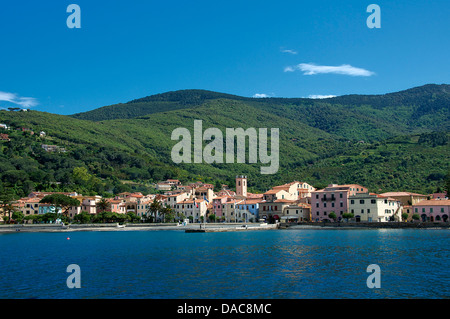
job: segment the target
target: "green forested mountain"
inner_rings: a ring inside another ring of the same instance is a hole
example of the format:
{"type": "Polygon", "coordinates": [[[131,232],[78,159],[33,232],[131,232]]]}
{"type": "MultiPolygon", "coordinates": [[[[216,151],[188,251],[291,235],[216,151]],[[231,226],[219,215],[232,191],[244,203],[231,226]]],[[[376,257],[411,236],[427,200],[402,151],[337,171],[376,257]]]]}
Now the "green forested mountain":
{"type": "Polygon", "coordinates": [[[129,190],[151,191],[150,184],[168,178],[177,178],[185,182],[201,180],[212,183],[223,183],[233,186],[235,174],[248,174],[250,190],[259,193],[275,185],[295,180],[303,180],[318,187],[333,183],[360,183],[375,192],[399,190],[429,193],[443,187],[449,168],[450,146],[449,141],[450,85],[428,85],[391,94],[369,96],[351,95],[322,100],[270,98],[256,99],[200,90],[187,90],[164,93],[71,116],[65,116],[35,111],[25,112],[0,111],[0,122],[12,126],[11,130],[1,132],[9,135],[11,140],[0,142],[0,190],[11,187],[21,197],[31,190],[74,190],[86,194],[90,193],[111,194],[129,190]],[[280,169],[276,175],[260,175],[260,164],[173,164],[170,153],[177,141],[171,141],[171,132],[178,127],[188,128],[193,135],[194,120],[203,120],[203,128],[216,127],[225,133],[225,128],[280,128],[280,169]],[[41,148],[42,143],[65,147],[66,152],[48,153],[41,148]],[[32,128],[36,135],[16,130],[20,127],[32,128]],[[40,130],[47,132],[45,138],[37,136],[40,130]]]}

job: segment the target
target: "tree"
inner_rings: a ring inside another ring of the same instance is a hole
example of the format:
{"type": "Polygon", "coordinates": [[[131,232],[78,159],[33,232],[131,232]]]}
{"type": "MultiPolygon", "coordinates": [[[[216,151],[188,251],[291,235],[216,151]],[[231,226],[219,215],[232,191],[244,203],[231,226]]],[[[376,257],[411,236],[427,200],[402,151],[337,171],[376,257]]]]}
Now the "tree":
{"type": "Polygon", "coordinates": [[[349,219],[354,217],[354,214],[346,212],[347,213],[343,213],[343,218],[345,218],[348,223],[348,221],[349,219]]]}
{"type": "Polygon", "coordinates": [[[140,219],[139,215],[138,217],[134,212],[127,212],[126,215],[128,221],[133,223],[134,222],[138,222],[140,219]]]}
{"type": "Polygon", "coordinates": [[[408,213],[404,212],[403,214],[402,212],[402,220],[405,221],[407,220],[409,216],[408,213]]]}
{"type": "Polygon", "coordinates": [[[161,211],[162,207],[161,203],[155,198],[151,204],[149,206],[147,210],[147,214],[148,214],[151,216],[155,215],[154,216],[153,222],[156,222],[157,214],[161,211]]]}
{"type": "Polygon", "coordinates": [[[22,223],[23,219],[24,219],[24,215],[22,211],[14,211],[12,214],[12,220],[14,220],[14,223],[22,223]]]}
{"type": "Polygon", "coordinates": [[[214,214],[210,214],[208,217],[208,218],[210,222],[215,222],[216,219],[216,215],[214,214]]]}
{"type": "Polygon", "coordinates": [[[337,217],[335,213],[334,212],[330,212],[328,216],[332,219],[335,220],[336,220],[337,217]]]}
{"type": "Polygon", "coordinates": [[[173,210],[170,206],[166,204],[165,206],[161,208],[161,214],[163,217],[163,222],[165,222],[168,215],[170,215],[171,219],[169,218],[170,220],[173,219],[173,210]]]}
{"type": "Polygon", "coordinates": [[[412,219],[415,221],[419,220],[420,218],[419,214],[416,213],[412,215],[412,219]]]}
{"type": "Polygon", "coordinates": [[[68,211],[70,207],[75,207],[80,206],[80,201],[76,199],[69,196],[67,196],[63,194],[52,194],[44,197],[40,202],[41,203],[50,204],[61,208],[63,216],[66,216],[68,211]]]}
{"type": "Polygon", "coordinates": [[[88,223],[89,223],[91,219],[91,215],[87,212],[86,211],[82,211],[81,213],[76,215],[73,219],[76,221],[80,222],[81,224],[88,223]]]}
{"type": "Polygon", "coordinates": [[[106,208],[107,210],[109,206],[109,202],[104,198],[102,198],[96,205],[96,207],[98,211],[98,212],[102,212],[106,211],[106,208]]]}
{"type": "Polygon", "coordinates": [[[4,190],[0,196],[0,208],[2,209],[2,213],[6,218],[6,214],[9,222],[11,219],[12,215],[16,210],[15,206],[13,204],[17,198],[16,194],[12,191],[13,190],[8,188],[4,190]]]}

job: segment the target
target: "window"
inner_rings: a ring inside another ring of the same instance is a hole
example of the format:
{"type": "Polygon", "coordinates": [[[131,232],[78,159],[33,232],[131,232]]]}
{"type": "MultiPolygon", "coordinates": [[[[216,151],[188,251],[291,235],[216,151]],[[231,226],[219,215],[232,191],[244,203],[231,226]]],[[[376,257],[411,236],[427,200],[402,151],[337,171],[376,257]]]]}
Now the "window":
{"type": "Polygon", "coordinates": [[[354,209],[351,209],[351,213],[354,214],[354,209]]]}
{"type": "Polygon", "coordinates": [[[366,202],[364,200],[360,200],[360,204],[364,204],[366,202]]]}
{"type": "Polygon", "coordinates": [[[317,195],[316,193],[316,199],[320,198],[319,197],[318,193],[317,195]]]}
{"type": "Polygon", "coordinates": [[[425,213],[425,208],[422,208],[422,212],[425,213]]]}
{"type": "Polygon", "coordinates": [[[325,210],[324,215],[325,216],[327,216],[327,212],[325,210]]]}
{"type": "Polygon", "coordinates": [[[296,210],[296,214],[298,214],[298,210],[296,210]]]}
{"type": "Polygon", "coordinates": [[[361,213],[364,214],[364,209],[361,209],[361,213]]]}
{"type": "Polygon", "coordinates": [[[433,213],[433,208],[430,208],[430,213],[433,213]]]}
{"type": "Polygon", "coordinates": [[[370,214],[370,209],[367,209],[367,213],[370,214]]]}
{"type": "Polygon", "coordinates": [[[444,213],[444,208],[441,208],[440,212],[441,210],[441,213],[444,213]]]}
{"type": "Polygon", "coordinates": [[[341,193],[339,193],[339,197],[342,198],[343,198],[343,194],[341,193]]]}
{"type": "Polygon", "coordinates": [[[351,200],[350,203],[353,204],[354,204],[354,200],[351,200]]]}
{"type": "Polygon", "coordinates": [[[418,208],[415,208],[415,213],[418,213],[418,208]]]}
{"type": "Polygon", "coordinates": [[[316,205],[317,209],[319,207],[319,203],[317,201],[316,205]]]}
{"type": "Polygon", "coordinates": [[[332,207],[335,207],[335,203],[333,201],[331,204],[332,207]]]}
{"type": "Polygon", "coordinates": [[[371,199],[371,204],[376,204],[376,200],[375,199],[371,199]]]}
{"type": "Polygon", "coordinates": [[[340,205],[340,207],[343,207],[343,202],[341,200],[340,205]]]}
{"type": "Polygon", "coordinates": [[[323,207],[327,207],[326,202],[325,202],[323,207]]]}

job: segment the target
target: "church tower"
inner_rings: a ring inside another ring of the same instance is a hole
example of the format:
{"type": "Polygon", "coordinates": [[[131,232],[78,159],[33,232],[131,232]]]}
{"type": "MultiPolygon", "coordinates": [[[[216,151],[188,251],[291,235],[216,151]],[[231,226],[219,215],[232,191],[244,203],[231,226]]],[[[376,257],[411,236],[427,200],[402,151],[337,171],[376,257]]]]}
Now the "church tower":
{"type": "Polygon", "coordinates": [[[241,176],[236,176],[236,195],[239,196],[247,197],[247,176],[245,176],[239,175],[241,176]]]}

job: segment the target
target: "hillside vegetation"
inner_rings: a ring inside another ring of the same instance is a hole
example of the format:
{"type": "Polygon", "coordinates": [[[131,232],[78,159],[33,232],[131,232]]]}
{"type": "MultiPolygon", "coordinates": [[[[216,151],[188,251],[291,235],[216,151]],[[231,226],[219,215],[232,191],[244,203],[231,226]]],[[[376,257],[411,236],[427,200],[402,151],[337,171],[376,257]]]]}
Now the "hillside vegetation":
{"type": "Polygon", "coordinates": [[[25,112],[0,111],[0,122],[10,125],[13,129],[1,132],[9,134],[11,141],[0,141],[0,189],[13,189],[20,197],[32,190],[74,190],[86,194],[98,193],[107,196],[126,190],[153,191],[149,184],[169,178],[177,178],[185,182],[200,180],[216,184],[223,183],[234,187],[234,176],[242,174],[248,175],[250,191],[262,192],[275,185],[295,180],[302,180],[319,187],[332,183],[357,183],[366,186],[373,192],[400,190],[427,193],[433,192],[444,187],[449,168],[450,149],[449,145],[450,85],[427,85],[400,92],[373,96],[351,95],[322,100],[269,98],[256,99],[200,90],[188,90],[164,93],[71,116],[65,116],[35,111],[25,112]],[[203,128],[217,127],[225,134],[225,128],[280,128],[280,170],[274,175],[260,175],[260,164],[173,164],[170,153],[177,141],[171,141],[171,132],[178,127],[188,128],[192,135],[194,120],[202,120],[203,128]],[[47,152],[42,149],[41,144],[51,144],[64,147],[67,152],[47,152]],[[31,128],[36,134],[15,130],[20,127],[31,128]],[[47,132],[45,139],[38,136],[40,130],[47,132]]]}

